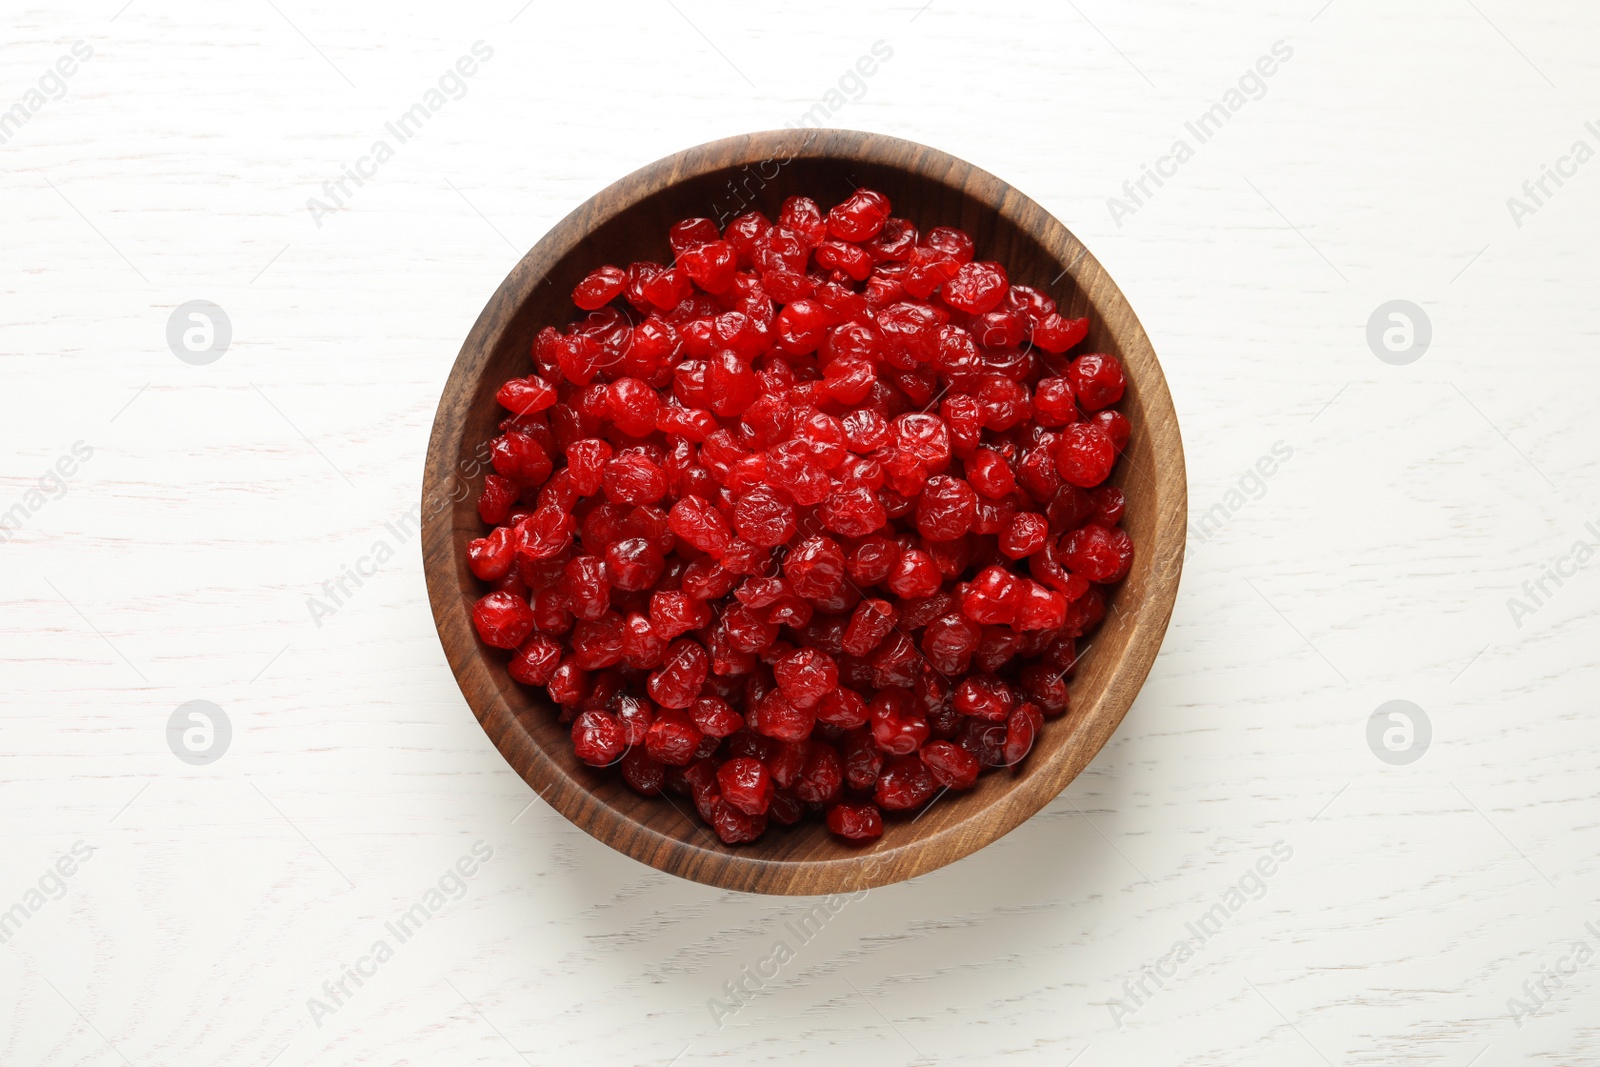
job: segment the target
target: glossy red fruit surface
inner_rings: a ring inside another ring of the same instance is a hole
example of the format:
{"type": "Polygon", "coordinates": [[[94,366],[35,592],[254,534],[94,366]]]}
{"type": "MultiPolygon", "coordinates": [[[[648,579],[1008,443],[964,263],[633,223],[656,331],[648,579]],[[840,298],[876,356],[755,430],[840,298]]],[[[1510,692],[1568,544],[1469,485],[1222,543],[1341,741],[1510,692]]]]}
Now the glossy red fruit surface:
{"type": "Polygon", "coordinates": [[[835,834],[848,840],[861,841],[879,838],[883,832],[883,819],[878,807],[867,803],[839,803],[828,809],[826,817],[827,826],[835,834]]]}
{"type": "Polygon", "coordinates": [[[1134,429],[1118,407],[1129,386],[1118,359],[1085,348],[1093,323],[1063,314],[1044,278],[1016,281],[962,230],[895,217],[888,197],[864,187],[828,207],[802,195],[784,198],[775,217],[748,210],[725,223],[694,217],[671,226],[658,262],[595,265],[573,288],[573,322],[538,324],[528,364],[496,391],[500,422],[484,436],[476,501],[485,528],[465,544],[465,564],[478,583],[472,621],[486,647],[504,650],[511,679],[546,692],[570,732],[574,756],[646,796],[679,792],[723,843],[737,847],[818,815],[841,840],[871,842],[951,790],[971,789],[987,769],[1024,766],[1044,728],[1071,708],[1071,669],[1133,561],[1134,541],[1121,526],[1129,501],[1110,479],[1134,429]]]}

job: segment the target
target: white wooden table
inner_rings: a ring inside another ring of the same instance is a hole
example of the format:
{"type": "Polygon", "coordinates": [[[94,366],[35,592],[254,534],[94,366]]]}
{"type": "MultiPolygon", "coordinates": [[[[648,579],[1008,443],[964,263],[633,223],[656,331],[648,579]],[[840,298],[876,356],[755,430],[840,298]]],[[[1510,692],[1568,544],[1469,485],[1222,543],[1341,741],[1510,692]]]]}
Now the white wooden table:
{"type": "Polygon", "coordinates": [[[0,744],[0,1064],[117,1065],[884,1063],[1498,1065],[1600,1061],[1600,823],[1595,776],[1600,442],[1594,417],[1599,166],[1600,122],[1599,11],[1575,0],[1521,6],[1505,0],[1178,2],[812,4],[784,16],[721,0],[437,4],[428,14],[299,0],[11,6],[0,21],[0,308],[4,716],[0,744]],[[1184,426],[1197,534],[1164,653],[1119,735],[1062,797],[1004,840],[942,871],[853,900],[795,934],[816,901],[739,896],[660,875],[595,843],[531,795],[473,722],[442,658],[426,604],[416,538],[390,529],[413,507],[434,402],[462,337],[509,266],[572,206],[627,171],[685,146],[806,116],[936,144],[1016,183],[1086,240],[1130,297],[1161,353],[1184,426]],[[166,339],[174,309],[198,299],[222,308],[232,335],[220,359],[180,361],[166,339]],[[167,741],[175,710],[198,699],[223,710],[232,738],[211,763],[180,761],[167,741]],[[1394,299],[1423,308],[1433,337],[1418,360],[1368,347],[1368,318],[1394,299]],[[1368,718],[1395,699],[1427,717],[1381,722],[1371,749],[1368,718]],[[359,566],[331,616],[307,605],[359,566]],[[881,40],[871,77],[850,74],[881,40]],[[404,142],[388,130],[418,103],[404,142]]]}

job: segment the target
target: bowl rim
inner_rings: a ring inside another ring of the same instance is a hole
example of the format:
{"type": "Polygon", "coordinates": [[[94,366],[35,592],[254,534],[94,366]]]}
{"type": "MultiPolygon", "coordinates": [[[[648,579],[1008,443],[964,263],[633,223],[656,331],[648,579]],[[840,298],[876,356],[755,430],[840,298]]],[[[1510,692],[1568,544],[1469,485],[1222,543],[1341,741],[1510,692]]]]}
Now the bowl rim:
{"type": "Polygon", "coordinates": [[[720,888],[788,895],[853,892],[901,881],[955,861],[1002,837],[1054,799],[1092,760],[1122,721],[1150,671],[1171,616],[1181,574],[1187,529],[1187,486],[1181,438],[1167,382],[1145,331],[1114,281],[1077,237],[1045,209],[995,176],[948,153],[904,139],[858,131],[804,128],[750,133],[699,144],[642,167],[606,187],[565,216],[521,258],[496,289],[465,338],[444,385],[430,435],[422,487],[422,546],[425,578],[437,632],[458,686],[481,726],[513,769],[563,816],[596,839],[659,870],[720,888]],[[1113,332],[1145,408],[1153,452],[1164,460],[1150,480],[1156,507],[1155,535],[1136,561],[1148,577],[1121,656],[1087,714],[1057,721],[1057,729],[1072,722],[1072,732],[1051,761],[1042,761],[993,801],[927,837],[896,844],[879,842],[836,857],[776,861],[662,832],[600,801],[526,733],[490,675],[491,664],[472,628],[464,581],[473,581],[456,546],[455,512],[472,485],[458,470],[466,420],[457,416],[522,305],[535,294],[548,272],[576,249],[593,229],[675,184],[731,168],[788,163],[796,158],[839,158],[883,165],[964,192],[1033,237],[1092,299],[1095,314],[1118,320],[1113,332]]]}

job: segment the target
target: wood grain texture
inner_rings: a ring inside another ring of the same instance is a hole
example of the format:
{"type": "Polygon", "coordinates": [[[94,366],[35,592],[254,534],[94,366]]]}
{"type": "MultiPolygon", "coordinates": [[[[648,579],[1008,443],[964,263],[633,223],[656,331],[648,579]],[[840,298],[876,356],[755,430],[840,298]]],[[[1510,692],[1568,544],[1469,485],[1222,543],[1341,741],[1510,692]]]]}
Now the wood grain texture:
{"type": "Polygon", "coordinates": [[[905,880],[959,859],[1001,837],[1053,799],[1097,754],[1124,717],[1155,659],[1175,601],[1186,536],[1187,496],[1181,437],[1168,388],[1150,341],[1123,295],[1093,256],[1057,219],[994,176],[936,149],[876,134],[823,130],[754,132],[679,152],[622,178],[573,211],[520,261],[489,301],[461,348],[437,409],[422,488],[424,564],[441,643],[469,705],[506,760],[548,803],[598,840],[661,870],[727,889],[794,895],[850,892],[905,880]],[[1055,293],[1064,315],[1090,318],[1092,332],[1079,349],[1117,354],[1130,383],[1121,407],[1131,423],[1131,442],[1112,478],[1128,499],[1124,525],[1137,546],[1133,570],[1111,598],[1111,612],[1080,658],[1069,713],[1047,729],[1018,768],[983,775],[975,789],[945,797],[915,817],[890,817],[882,837],[864,848],[841,842],[816,820],[770,831],[753,844],[726,847],[670,797],[640,798],[613,773],[596,771],[577,760],[552,704],[508,678],[504,655],[481,644],[470,621],[472,603],[490,589],[465,567],[465,543],[485,532],[476,510],[483,447],[503,415],[494,393],[505,380],[533,372],[529,348],[537,330],[571,320],[570,291],[588,272],[605,263],[670,262],[665,232],[677,219],[705,215],[723,220],[750,209],[775,217],[787,196],[809,195],[828,205],[858,185],[877,189],[921,229],[955,225],[974,236],[978,258],[1003,262],[1013,280],[1055,293]]]}

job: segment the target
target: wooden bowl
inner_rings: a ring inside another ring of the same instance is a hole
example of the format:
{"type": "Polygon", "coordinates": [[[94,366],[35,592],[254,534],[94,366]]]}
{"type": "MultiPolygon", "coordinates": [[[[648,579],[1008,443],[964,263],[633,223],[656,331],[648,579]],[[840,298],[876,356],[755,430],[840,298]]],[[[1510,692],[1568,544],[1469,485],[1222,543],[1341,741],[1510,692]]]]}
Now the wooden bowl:
{"type": "Polygon", "coordinates": [[[1147,336],[1116,285],[1079,241],[1041,207],[994,176],[947,154],[910,142],[856,131],[770,131],[720,140],[670,156],[622,178],[573,211],[523,258],[491,297],[460,350],[439,403],[427,457],[423,489],[423,552],[430,600],[446,656],[470,707],[505,759],[549,804],[598,840],[660,870],[719,887],[772,894],[824,894],[859,890],[908,879],[966,856],[1004,835],[1055,797],[1092,759],[1120,723],[1151,668],[1171,614],[1184,552],[1187,507],[1184,456],[1169,390],[1147,336]],[[1124,364],[1129,386],[1120,407],[1131,422],[1133,438],[1111,479],[1127,493],[1125,526],[1137,546],[1132,571],[1111,599],[1111,611],[1078,663],[1069,714],[1047,724],[1036,747],[1016,769],[988,772],[965,794],[948,793],[917,818],[890,818],[881,839],[862,848],[840,841],[815,819],[789,829],[775,825],[756,844],[726,847],[698,821],[685,797],[638,797],[613,773],[579,763],[550,703],[508,677],[505,656],[478,642],[469,615],[485,588],[464,565],[465,544],[485,532],[475,507],[490,439],[502,414],[493,396],[503,380],[531,373],[531,338],[545,324],[564,326],[574,315],[569,293],[585,274],[602,263],[671,262],[666,229],[681,217],[708,216],[721,222],[753,207],[774,218],[784,197],[804,193],[826,207],[846,197],[857,184],[880,190],[924,232],[936,225],[960,226],[975,238],[979,258],[1002,262],[1014,281],[1036,286],[1056,299],[1064,315],[1091,317],[1091,333],[1077,351],[1113,352],[1124,364]]]}

